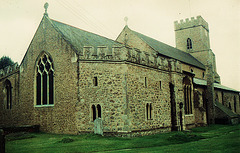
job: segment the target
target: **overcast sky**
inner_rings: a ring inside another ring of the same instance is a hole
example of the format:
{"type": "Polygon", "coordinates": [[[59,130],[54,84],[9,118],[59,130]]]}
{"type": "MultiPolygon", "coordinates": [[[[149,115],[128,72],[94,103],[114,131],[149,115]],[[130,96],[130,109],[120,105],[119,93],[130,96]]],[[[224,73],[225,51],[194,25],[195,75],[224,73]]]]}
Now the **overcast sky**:
{"type": "MultiPolygon", "coordinates": [[[[125,25],[124,17],[128,16],[128,25],[131,29],[156,39],[160,41],[175,47],[174,21],[200,15],[208,22],[210,31],[210,44],[212,49],[216,56],[217,70],[221,78],[222,84],[229,87],[240,90],[240,0],[48,0],[49,5],[48,12],[50,18],[66,23],[74,26],[115,40],[125,25]]],[[[30,43],[43,16],[44,10],[44,4],[47,0],[0,0],[0,58],[4,55],[10,57],[16,62],[20,63],[30,43]]]]}

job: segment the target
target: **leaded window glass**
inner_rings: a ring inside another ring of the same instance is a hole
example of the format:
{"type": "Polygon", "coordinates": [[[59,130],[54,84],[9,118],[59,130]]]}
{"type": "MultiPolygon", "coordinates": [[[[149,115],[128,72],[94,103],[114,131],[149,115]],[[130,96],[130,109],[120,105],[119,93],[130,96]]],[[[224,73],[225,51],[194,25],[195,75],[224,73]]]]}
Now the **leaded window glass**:
{"type": "Polygon", "coordinates": [[[53,105],[54,103],[54,67],[52,58],[48,55],[47,54],[43,54],[39,59],[37,63],[36,70],[36,105],[53,105]]]}

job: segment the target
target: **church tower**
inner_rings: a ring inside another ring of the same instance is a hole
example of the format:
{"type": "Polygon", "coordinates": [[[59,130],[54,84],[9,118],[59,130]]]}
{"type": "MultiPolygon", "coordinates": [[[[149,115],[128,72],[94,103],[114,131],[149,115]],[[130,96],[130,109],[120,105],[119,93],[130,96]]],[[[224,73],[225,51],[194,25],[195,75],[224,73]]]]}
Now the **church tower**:
{"type": "Polygon", "coordinates": [[[184,20],[186,21],[180,20],[180,22],[176,21],[174,23],[175,27],[176,47],[177,48],[188,53],[189,53],[205,65],[206,69],[206,77],[203,78],[207,81],[207,88],[206,92],[207,96],[207,107],[208,107],[207,111],[208,113],[207,118],[208,124],[213,124],[215,123],[215,119],[214,90],[214,82],[216,82],[220,83],[220,78],[216,71],[215,55],[214,54],[210,48],[209,31],[208,23],[200,16],[197,16],[197,18],[191,17],[193,18],[189,19],[184,20]]]}
{"type": "Polygon", "coordinates": [[[174,23],[175,28],[176,48],[189,53],[201,62],[207,67],[210,63],[211,64],[213,69],[214,75],[214,81],[220,83],[220,78],[216,71],[216,67],[215,56],[211,49],[210,48],[209,29],[208,24],[201,16],[197,16],[196,18],[193,17],[190,19],[187,18],[184,22],[184,20],[180,20],[180,22],[176,21],[174,23]]]}

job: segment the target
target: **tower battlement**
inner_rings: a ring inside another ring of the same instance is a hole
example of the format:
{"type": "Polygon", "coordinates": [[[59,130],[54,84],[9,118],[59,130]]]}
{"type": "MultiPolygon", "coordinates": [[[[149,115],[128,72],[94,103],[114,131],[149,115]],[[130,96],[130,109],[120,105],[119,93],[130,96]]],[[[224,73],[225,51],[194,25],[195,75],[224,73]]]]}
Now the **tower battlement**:
{"type": "Polygon", "coordinates": [[[209,30],[208,24],[201,16],[197,16],[195,19],[195,17],[187,18],[184,20],[183,19],[179,21],[175,21],[174,24],[175,28],[175,32],[177,30],[179,30],[192,27],[201,26],[207,30],[208,32],[209,30]]]}

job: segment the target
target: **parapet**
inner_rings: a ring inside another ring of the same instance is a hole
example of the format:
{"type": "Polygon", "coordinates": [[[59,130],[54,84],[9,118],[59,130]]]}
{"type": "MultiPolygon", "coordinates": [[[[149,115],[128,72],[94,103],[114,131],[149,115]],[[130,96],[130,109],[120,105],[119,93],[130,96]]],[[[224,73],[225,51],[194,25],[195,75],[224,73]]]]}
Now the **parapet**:
{"type": "Polygon", "coordinates": [[[149,53],[145,51],[142,51],[136,48],[134,48],[123,46],[114,46],[110,47],[106,46],[96,46],[98,47],[90,46],[84,46],[82,50],[79,55],[79,59],[85,61],[112,61],[110,62],[118,61],[116,62],[123,61],[128,62],[136,64],[144,65],[146,66],[155,68],[168,71],[172,71],[181,72],[181,65],[179,61],[175,60],[171,60],[167,58],[159,56],[155,53],[149,53]]]}
{"type": "Polygon", "coordinates": [[[191,19],[188,18],[184,20],[176,21],[174,22],[175,30],[181,30],[187,28],[199,26],[201,26],[207,30],[208,32],[209,30],[208,23],[200,16],[195,17],[197,18],[191,17],[191,19]]]}
{"type": "Polygon", "coordinates": [[[10,73],[17,71],[19,67],[18,63],[14,63],[13,65],[5,67],[6,68],[0,69],[0,78],[9,75],[7,74],[12,74],[10,73]]]}

